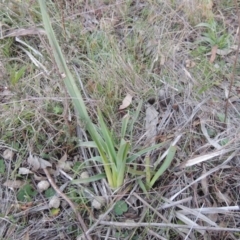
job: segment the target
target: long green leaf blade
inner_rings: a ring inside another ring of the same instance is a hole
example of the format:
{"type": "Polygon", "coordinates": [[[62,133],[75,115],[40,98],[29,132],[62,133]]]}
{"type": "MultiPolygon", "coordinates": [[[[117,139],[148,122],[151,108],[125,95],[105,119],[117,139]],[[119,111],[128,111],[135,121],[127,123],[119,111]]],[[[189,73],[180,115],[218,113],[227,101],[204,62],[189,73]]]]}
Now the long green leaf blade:
{"type": "Polygon", "coordinates": [[[122,122],[121,135],[121,139],[124,138],[125,138],[127,128],[130,116],[128,115],[130,114],[127,114],[123,117],[122,122]]]}
{"type": "Polygon", "coordinates": [[[162,142],[164,143],[157,144],[153,146],[146,148],[134,154],[130,157],[127,159],[127,163],[131,163],[132,162],[142,155],[158,148],[158,147],[165,146],[163,145],[167,143],[166,142],[162,142]]]}
{"type": "Polygon", "coordinates": [[[176,146],[170,146],[170,148],[168,152],[168,155],[167,155],[165,160],[159,169],[155,174],[152,179],[150,183],[150,186],[151,188],[158,179],[166,170],[170,165],[175,155],[176,151],[176,146]]]}
{"type": "Polygon", "coordinates": [[[126,162],[127,156],[129,152],[130,147],[130,143],[122,139],[121,141],[119,150],[117,156],[117,168],[118,172],[117,181],[117,187],[121,186],[123,183],[124,177],[126,170],[126,162]]]}
{"type": "Polygon", "coordinates": [[[76,179],[71,181],[72,184],[77,184],[88,183],[100,180],[106,177],[106,174],[105,174],[101,173],[103,174],[98,174],[90,177],[88,178],[80,179],[76,179]]]}
{"type": "Polygon", "coordinates": [[[111,163],[116,165],[116,152],[114,148],[114,141],[109,130],[104,121],[102,115],[100,111],[98,110],[99,121],[101,128],[101,132],[105,141],[106,145],[106,149],[104,150],[108,151],[109,157],[109,161],[110,159],[111,163]]]}

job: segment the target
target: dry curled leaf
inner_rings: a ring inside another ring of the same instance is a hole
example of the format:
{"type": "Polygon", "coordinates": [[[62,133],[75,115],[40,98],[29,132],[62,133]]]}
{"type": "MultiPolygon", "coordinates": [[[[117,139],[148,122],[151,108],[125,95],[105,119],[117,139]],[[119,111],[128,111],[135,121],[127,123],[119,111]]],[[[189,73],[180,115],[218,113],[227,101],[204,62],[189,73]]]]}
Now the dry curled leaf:
{"type": "Polygon", "coordinates": [[[49,162],[43,159],[36,156],[34,156],[30,154],[27,160],[27,162],[31,165],[33,170],[43,169],[44,168],[48,167],[52,167],[52,164],[49,162]]]}
{"type": "Polygon", "coordinates": [[[69,172],[71,169],[73,165],[73,162],[67,161],[65,162],[59,162],[57,166],[59,166],[57,167],[67,172],[69,172]]]}
{"type": "Polygon", "coordinates": [[[8,180],[2,185],[8,187],[11,189],[20,188],[26,183],[20,180],[8,180]]]}
{"type": "MultiPolygon", "coordinates": [[[[80,176],[81,179],[88,179],[89,177],[89,173],[86,171],[85,171],[81,173],[80,176]]],[[[88,183],[84,183],[84,185],[88,186],[90,184],[88,183]]]]}
{"type": "Polygon", "coordinates": [[[66,162],[67,158],[68,157],[66,151],[59,161],[60,162],[66,162]]]}
{"type": "Polygon", "coordinates": [[[49,204],[49,208],[59,208],[60,204],[60,200],[59,197],[55,196],[53,196],[50,201],[49,204]]]}
{"type": "Polygon", "coordinates": [[[213,63],[216,57],[218,46],[216,45],[212,47],[211,52],[211,56],[209,62],[212,63],[213,63]]]}
{"type": "Polygon", "coordinates": [[[132,100],[132,96],[130,94],[126,94],[128,95],[123,99],[122,104],[121,106],[120,104],[119,110],[122,110],[126,108],[131,104],[132,100]]]}
{"type": "Polygon", "coordinates": [[[40,168],[40,164],[37,157],[30,154],[27,160],[28,164],[29,163],[33,170],[38,170],[40,168]]]}
{"type": "Polygon", "coordinates": [[[7,160],[12,160],[14,155],[14,152],[10,149],[6,149],[3,153],[3,158],[7,160]]]}
{"type": "Polygon", "coordinates": [[[40,164],[40,168],[43,169],[43,168],[52,167],[52,164],[49,162],[41,158],[38,158],[40,164]]]}
{"type": "Polygon", "coordinates": [[[61,158],[58,163],[57,166],[58,168],[63,170],[67,172],[70,171],[72,166],[73,166],[73,162],[67,161],[68,155],[67,157],[67,153],[65,153],[61,158]]]}
{"type": "Polygon", "coordinates": [[[188,58],[185,62],[186,68],[192,68],[197,64],[195,62],[189,59],[188,58]]]}
{"type": "Polygon", "coordinates": [[[104,198],[101,196],[97,196],[93,199],[92,203],[92,207],[98,210],[102,208],[102,207],[105,203],[105,198],[104,198]]]}
{"type": "Polygon", "coordinates": [[[37,185],[38,190],[41,192],[42,192],[48,189],[50,185],[50,184],[47,180],[44,180],[40,181],[37,185]]]}
{"type": "Polygon", "coordinates": [[[46,178],[47,177],[39,176],[36,174],[34,174],[34,179],[38,181],[45,180],[46,178]]]}
{"type": "Polygon", "coordinates": [[[32,174],[33,172],[32,171],[28,169],[23,167],[24,168],[19,168],[18,174],[23,175],[32,174]]]}

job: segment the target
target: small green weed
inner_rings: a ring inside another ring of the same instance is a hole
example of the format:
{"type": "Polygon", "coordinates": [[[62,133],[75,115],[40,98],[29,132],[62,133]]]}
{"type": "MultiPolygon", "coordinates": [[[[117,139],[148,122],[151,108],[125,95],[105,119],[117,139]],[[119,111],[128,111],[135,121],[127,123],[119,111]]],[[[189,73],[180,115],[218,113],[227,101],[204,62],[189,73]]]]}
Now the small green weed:
{"type": "Polygon", "coordinates": [[[50,187],[50,188],[45,191],[44,194],[46,198],[50,198],[54,196],[56,193],[54,189],[50,187]]]}
{"type": "Polygon", "coordinates": [[[32,201],[33,197],[35,197],[37,193],[29,183],[27,183],[22,187],[20,188],[17,194],[17,197],[18,201],[25,202],[25,201],[29,202],[32,201]]]}
{"type": "Polygon", "coordinates": [[[120,215],[121,215],[127,211],[128,211],[128,207],[126,203],[126,202],[121,200],[121,201],[116,202],[114,206],[114,209],[113,209],[115,213],[117,216],[120,215]]]}
{"type": "Polygon", "coordinates": [[[221,29],[221,26],[218,25],[216,21],[213,20],[208,23],[201,23],[196,26],[197,27],[203,27],[207,30],[201,34],[204,35],[198,40],[195,42],[198,44],[202,44],[204,45],[200,45],[202,51],[206,50],[209,51],[210,51],[213,46],[217,46],[219,48],[217,49],[222,49],[229,48],[230,44],[230,35],[226,33],[224,29],[223,30],[219,30],[221,29]],[[203,47],[205,46],[206,48],[203,47]]]}
{"type": "Polygon", "coordinates": [[[16,85],[19,81],[24,75],[26,70],[26,68],[27,67],[23,66],[19,69],[16,68],[18,67],[14,67],[9,69],[10,71],[10,81],[12,85],[16,85]]]}

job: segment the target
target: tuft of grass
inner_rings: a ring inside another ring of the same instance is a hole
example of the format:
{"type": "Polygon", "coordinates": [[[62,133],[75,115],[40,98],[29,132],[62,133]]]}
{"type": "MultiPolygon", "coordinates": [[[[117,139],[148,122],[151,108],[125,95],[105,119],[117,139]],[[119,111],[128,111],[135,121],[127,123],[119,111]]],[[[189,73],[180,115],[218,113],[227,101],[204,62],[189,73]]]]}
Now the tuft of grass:
{"type": "Polygon", "coordinates": [[[218,26],[217,22],[214,20],[212,20],[207,23],[200,23],[195,27],[204,27],[206,30],[206,32],[202,33],[203,36],[195,43],[200,44],[202,43],[208,45],[206,46],[210,46],[210,49],[208,49],[208,51],[211,50],[211,47],[216,46],[219,48],[217,49],[224,49],[229,48],[231,43],[230,40],[230,35],[226,33],[224,29],[222,30],[221,26],[218,26]]]}
{"type": "MultiPolygon", "coordinates": [[[[123,117],[122,124],[120,141],[116,147],[112,132],[108,128],[104,121],[102,114],[99,109],[97,114],[98,118],[99,126],[98,130],[93,123],[89,115],[81,94],[69,69],[67,65],[50,23],[50,20],[46,10],[46,5],[45,1],[39,1],[43,18],[44,27],[45,27],[50,44],[53,50],[53,53],[61,75],[67,89],[75,107],[79,115],[80,120],[83,122],[84,126],[92,138],[93,142],[87,142],[80,145],[88,147],[93,147],[97,148],[100,156],[98,160],[103,163],[104,168],[110,187],[114,188],[118,188],[122,186],[124,182],[124,178],[126,173],[126,163],[131,162],[143,154],[148,152],[151,149],[157,148],[160,145],[155,145],[154,147],[148,148],[136,153],[132,156],[130,156],[131,146],[131,141],[125,140],[129,119],[129,116],[127,115],[123,117]]],[[[158,171],[153,180],[156,181],[155,177],[160,175],[158,171]]]]}

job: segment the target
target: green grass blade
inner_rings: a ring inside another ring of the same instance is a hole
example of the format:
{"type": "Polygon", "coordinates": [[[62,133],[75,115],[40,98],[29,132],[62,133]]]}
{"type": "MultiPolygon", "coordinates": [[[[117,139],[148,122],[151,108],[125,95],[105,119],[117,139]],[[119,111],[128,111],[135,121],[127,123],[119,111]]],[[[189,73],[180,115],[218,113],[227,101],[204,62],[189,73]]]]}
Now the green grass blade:
{"type": "Polygon", "coordinates": [[[212,25],[208,23],[198,23],[200,24],[196,25],[196,27],[205,27],[212,30],[212,25]]]}
{"type": "Polygon", "coordinates": [[[151,176],[150,163],[150,157],[148,153],[145,157],[145,163],[146,179],[146,188],[149,189],[150,187],[151,176]]]}
{"type": "Polygon", "coordinates": [[[127,167],[127,172],[134,176],[144,176],[145,175],[145,171],[136,170],[131,168],[132,167],[127,167]]]}
{"type": "Polygon", "coordinates": [[[170,165],[175,155],[176,151],[176,146],[170,146],[170,148],[168,152],[168,155],[167,155],[165,160],[159,169],[155,174],[152,179],[150,183],[150,189],[158,179],[166,170],[170,165]]]}
{"type": "Polygon", "coordinates": [[[137,180],[138,184],[144,193],[144,195],[145,193],[148,198],[149,196],[149,194],[142,180],[140,179],[137,180]]]}
{"type": "Polygon", "coordinates": [[[97,146],[96,142],[92,141],[89,141],[85,142],[81,142],[80,141],[79,146],[84,147],[93,148],[97,148],[97,146]]]}
{"type": "Polygon", "coordinates": [[[129,114],[127,114],[123,117],[122,122],[121,135],[121,139],[125,138],[126,133],[129,120],[130,117],[129,114]]]}
{"type": "Polygon", "coordinates": [[[158,148],[158,147],[165,146],[163,145],[167,143],[166,142],[162,142],[164,143],[157,144],[153,146],[146,148],[134,154],[130,157],[127,159],[127,163],[131,163],[132,162],[142,155],[158,148]]]}
{"type": "Polygon", "coordinates": [[[143,101],[141,99],[138,105],[137,109],[134,114],[133,118],[131,120],[129,128],[130,134],[130,139],[132,139],[132,137],[134,125],[138,118],[141,110],[142,108],[143,101]]]}
{"type": "Polygon", "coordinates": [[[109,161],[111,161],[111,163],[116,165],[116,152],[114,148],[114,141],[109,130],[104,121],[102,115],[100,111],[98,110],[99,121],[101,129],[101,132],[105,141],[106,145],[105,146],[106,148],[104,149],[108,152],[109,156],[109,161]]]}
{"type": "Polygon", "coordinates": [[[38,0],[40,6],[42,17],[44,27],[50,44],[53,51],[54,57],[59,69],[70,96],[71,96],[73,103],[77,110],[79,114],[80,119],[85,123],[87,128],[91,128],[92,123],[91,122],[86,108],[80,92],[73,77],[66,64],[66,62],[56,38],[53,30],[51,24],[49,17],[47,13],[47,9],[45,0],[38,0]]]}
{"type": "Polygon", "coordinates": [[[129,152],[130,147],[130,143],[122,139],[121,141],[119,150],[117,156],[117,169],[118,173],[117,180],[117,186],[115,187],[118,187],[122,185],[124,180],[124,176],[126,171],[126,162],[127,156],[129,152]]]}
{"type": "Polygon", "coordinates": [[[103,174],[98,174],[90,177],[88,178],[80,179],[76,179],[71,181],[72,184],[77,184],[88,183],[97,181],[102,179],[106,177],[106,174],[101,173],[103,174]]]}

